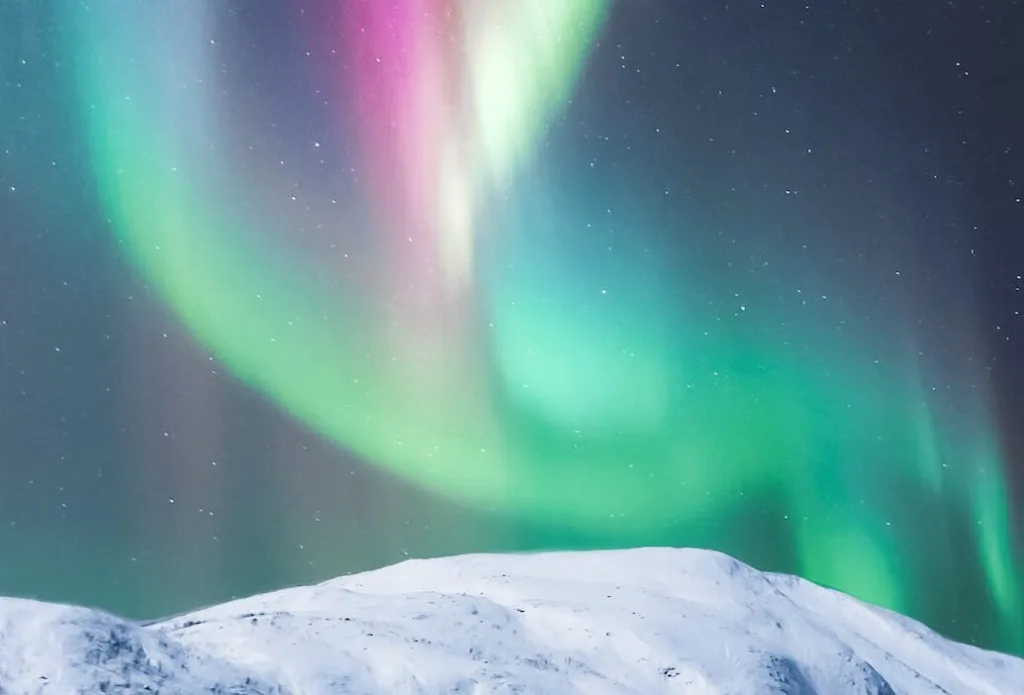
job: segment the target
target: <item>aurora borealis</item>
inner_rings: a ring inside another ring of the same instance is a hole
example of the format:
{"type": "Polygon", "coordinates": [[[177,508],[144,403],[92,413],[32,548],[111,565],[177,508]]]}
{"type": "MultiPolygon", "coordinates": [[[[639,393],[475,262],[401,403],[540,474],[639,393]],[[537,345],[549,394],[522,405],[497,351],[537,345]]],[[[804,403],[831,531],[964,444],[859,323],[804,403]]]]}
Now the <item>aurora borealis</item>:
{"type": "MultiPolygon", "coordinates": [[[[166,612],[283,582],[309,581],[412,555],[494,549],[668,544],[712,546],[766,569],[792,572],[912,615],[957,638],[1024,654],[1024,560],[1019,423],[1012,348],[1024,252],[996,244],[994,228],[1019,229],[1022,213],[1012,194],[1016,121],[978,106],[1006,95],[998,34],[980,48],[959,35],[954,17],[926,11],[909,46],[878,28],[892,18],[839,7],[818,10],[594,0],[361,0],[274,4],[112,1],[13,5],[3,10],[5,96],[0,101],[3,192],[0,252],[0,431],[18,456],[0,461],[0,554],[19,559],[16,570],[0,566],[0,590],[91,602],[136,615],[166,612]],[[46,546],[86,582],[61,581],[34,550],[46,546]],[[886,68],[885,57],[901,61],[906,79],[886,68]],[[1018,217],[996,216],[1000,200],[1018,217]]],[[[1018,96],[1005,108],[1024,117],[1018,96]]]]}

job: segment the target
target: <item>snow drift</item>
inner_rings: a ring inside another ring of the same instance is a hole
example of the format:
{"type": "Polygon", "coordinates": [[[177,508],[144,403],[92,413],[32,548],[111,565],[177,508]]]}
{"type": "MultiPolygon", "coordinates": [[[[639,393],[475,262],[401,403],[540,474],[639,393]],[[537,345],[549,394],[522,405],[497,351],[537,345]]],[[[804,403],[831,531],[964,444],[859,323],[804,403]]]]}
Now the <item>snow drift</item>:
{"type": "Polygon", "coordinates": [[[129,693],[199,695],[444,694],[607,695],[682,693],[697,695],[1024,695],[1024,661],[945,640],[919,623],[794,577],[759,572],[727,556],[710,551],[683,549],[641,549],[618,551],[473,556],[411,561],[376,571],[234,601],[144,626],[96,610],[17,599],[0,599],[0,691],[2,695],[129,693]]]}

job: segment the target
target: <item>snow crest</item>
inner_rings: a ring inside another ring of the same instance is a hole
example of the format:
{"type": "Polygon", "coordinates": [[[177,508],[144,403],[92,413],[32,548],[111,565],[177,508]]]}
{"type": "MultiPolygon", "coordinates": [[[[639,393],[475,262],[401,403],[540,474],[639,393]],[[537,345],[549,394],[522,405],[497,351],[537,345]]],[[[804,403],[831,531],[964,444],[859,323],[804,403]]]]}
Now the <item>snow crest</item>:
{"type": "Polygon", "coordinates": [[[360,694],[555,695],[1024,695],[1024,661],[946,640],[914,621],[793,577],[762,573],[720,553],[705,550],[652,548],[620,551],[546,553],[530,555],[474,555],[407,562],[371,572],[239,600],[143,626],[98,611],[18,599],[0,599],[0,695],[144,693],[167,695],[296,695],[360,694]]]}

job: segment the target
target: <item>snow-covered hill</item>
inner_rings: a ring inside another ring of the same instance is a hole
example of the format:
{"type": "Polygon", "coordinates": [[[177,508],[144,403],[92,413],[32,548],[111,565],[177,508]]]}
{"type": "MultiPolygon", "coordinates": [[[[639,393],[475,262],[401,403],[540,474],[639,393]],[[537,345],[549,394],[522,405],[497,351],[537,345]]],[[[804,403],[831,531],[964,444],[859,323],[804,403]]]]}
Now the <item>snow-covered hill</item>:
{"type": "Polygon", "coordinates": [[[623,551],[471,556],[406,562],[385,569],[244,599],[144,626],[97,611],[17,599],[0,599],[0,693],[6,695],[85,693],[233,694],[240,695],[400,694],[651,695],[666,693],[701,695],[926,695],[1024,695],[1024,661],[950,642],[912,621],[793,577],[761,573],[720,553],[683,549],[640,549],[623,551]]]}

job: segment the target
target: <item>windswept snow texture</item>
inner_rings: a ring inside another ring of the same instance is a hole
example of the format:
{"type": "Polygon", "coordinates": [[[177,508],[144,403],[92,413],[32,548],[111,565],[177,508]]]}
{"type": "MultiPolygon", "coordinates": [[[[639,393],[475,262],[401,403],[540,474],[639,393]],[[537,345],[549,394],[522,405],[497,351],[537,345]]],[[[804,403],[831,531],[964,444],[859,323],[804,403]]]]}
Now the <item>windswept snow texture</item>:
{"type": "Polygon", "coordinates": [[[298,695],[439,694],[608,695],[678,693],[698,695],[1007,695],[1024,694],[1024,661],[947,641],[913,621],[793,577],[761,573],[723,554],[690,549],[642,549],[625,551],[473,556],[411,561],[377,571],[243,599],[143,627],[93,610],[0,598],[0,691],[3,695],[85,693],[298,695]]]}

